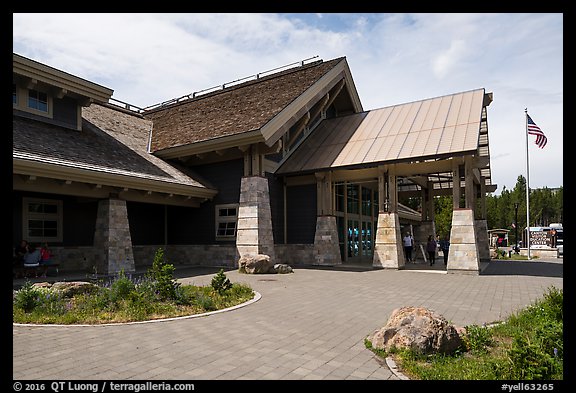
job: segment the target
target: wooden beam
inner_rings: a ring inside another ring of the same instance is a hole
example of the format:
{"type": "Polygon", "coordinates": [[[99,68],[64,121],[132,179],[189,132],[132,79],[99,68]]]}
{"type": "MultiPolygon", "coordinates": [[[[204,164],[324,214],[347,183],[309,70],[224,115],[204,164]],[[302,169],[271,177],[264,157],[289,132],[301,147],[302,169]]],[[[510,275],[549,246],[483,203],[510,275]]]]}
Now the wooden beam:
{"type": "Polygon", "coordinates": [[[37,85],[38,81],[37,79],[31,78],[27,80],[26,84],[26,88],[29,89],[35,89],[37,85]]]}
{"type": "Polygon", "coordinates": [[[68,92],[68,90],[67,89],[54,87],[53,89],[54,93],[54,96],[59,99],[62,99],[68,92]]]}
{"type": "Polygon", "coordinates": [[[292,146],[292,145],[299,135],[301,134],[305,127],[308,123],[311,117],[310,111],[309,111],[299,120],[294,129],[294,133],[290,136],[290,140],[288,141],[287,146],[292,146]]]}
{"type": "Polygon", "coordinates": [[[338,95],[344,86],[345,84],[345,79],[341,79],[333,88],[327,95],[329,96],[329,100],[326,102],[325,106],[326,108],[330,106],[338,95]]]}

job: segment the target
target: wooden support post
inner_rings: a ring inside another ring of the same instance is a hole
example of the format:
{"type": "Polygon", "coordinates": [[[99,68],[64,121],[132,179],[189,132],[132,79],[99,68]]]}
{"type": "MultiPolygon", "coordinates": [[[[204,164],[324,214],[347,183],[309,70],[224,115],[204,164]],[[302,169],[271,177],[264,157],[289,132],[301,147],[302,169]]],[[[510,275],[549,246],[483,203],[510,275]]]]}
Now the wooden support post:
{"type": "Polygon", "coordinates": [[[427,183],[426,195],[427,193],[427,214],[428,220],[433,221],[434,221],[435,217],[434,201],[433,188],[433,182],[429,181],[427,183]]]}
{"type": "Polygon", "coordinates": [[[472,156],[466,156],[465,161],[465,207],[469,209],[475,210],[474,199],[475,190],[474,189],[474,178],[472,168],[472,156]]]}
{"type": "Polygon", "coordinates": [[[387,190],[386,183],[387,179],[386,170],[386,166],[379,166],[378,169],[378,213],[387,212],[387,190]]]}
{"type": "Polygon", "coordinates": [[[460,171],[459,164],[458,160],[454,160],[452,169],[453,175],[453,187],[452,191],[453,199],[453,210],[456,210],[460,208],[460,199],[461,195],[460,182],[460,171]]]}
{"type": "Polygon", "coordinates": [[[395,165],[390,165],[388,172],[388,182],[387,180],[388,188],[389,205],[388,212],[398,213],[398,195],[397,178],[396,174],[395,165]]]}
{"type": "Polygon", "coordinates": [[[315,174],[317,181],[317,216],[332,215],[332,199],[331,176],[331,172],[324,172],[322,173],[317,173],[315,174]]]}

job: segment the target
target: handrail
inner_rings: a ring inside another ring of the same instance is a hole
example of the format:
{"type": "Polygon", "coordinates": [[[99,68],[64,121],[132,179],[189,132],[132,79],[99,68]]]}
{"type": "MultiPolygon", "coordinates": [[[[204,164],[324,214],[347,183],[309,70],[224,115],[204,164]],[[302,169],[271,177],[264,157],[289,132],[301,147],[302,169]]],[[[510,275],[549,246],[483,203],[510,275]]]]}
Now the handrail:
{"type": "Polygon", "coordinates": [[[303,66],[310,60],[320,57],[317,55],[303,60],[278,67],[236,80],[201,90],[176,98],[168,100],[158,104],[154,104],[141,109],[143,111],[159,108],[186,100],[191,98],[195,98],[201,95],[216,91],[223,90],[227,87],[233,86],[249,80],[258,80],[263,76],[267,76],[272,74],[279,70],[286,70],[290,68],[297,68],[293,66],[303,66]]]}

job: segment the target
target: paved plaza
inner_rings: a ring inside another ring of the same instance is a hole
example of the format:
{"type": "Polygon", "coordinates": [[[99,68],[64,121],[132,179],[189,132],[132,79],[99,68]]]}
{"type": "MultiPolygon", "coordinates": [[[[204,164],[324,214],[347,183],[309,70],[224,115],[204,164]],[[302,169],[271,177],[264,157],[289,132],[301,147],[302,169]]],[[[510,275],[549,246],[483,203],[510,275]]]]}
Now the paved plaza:
{"type": "MultiPolygon", "coordinates": [[[[203,317],[150,323],[104,326],[13,326],[13,380],[237,380],[241,379],[260,380],[340,380],[349,379],[372,380],[390,380],[399,378],[364,345],[364,339],[375,330],[383,326],[395,308],[406,306],[423,306],[434,310],[456,325],[482,324],[501,320],[541,297],[549,287],[563,288],[562,258],[546,261],[491,261],[479,275],[446,274],[441,263],[439,267],[416,269],[413,265],[404,270],[375,270],[357,267],[319,268],[295,268],[293,274],[246,275],[230,269],[226,274],[232,282],[245,282],[261,295],[260,300],[244,307],[203,317]]],[[[181,283],[208,284],[218,268],[189,268],[176,270],[181,283]]]]}

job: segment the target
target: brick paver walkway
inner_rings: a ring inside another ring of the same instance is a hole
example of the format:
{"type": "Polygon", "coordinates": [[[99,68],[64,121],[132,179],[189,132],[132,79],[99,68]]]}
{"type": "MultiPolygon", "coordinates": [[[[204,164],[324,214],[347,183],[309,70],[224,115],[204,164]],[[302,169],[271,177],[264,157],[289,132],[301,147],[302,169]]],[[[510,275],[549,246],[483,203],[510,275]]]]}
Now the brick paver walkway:
{"type": "MultiPolygon", "coordinates": [[[[229,270],[226,275],[234,282],[246,282],[263,296],[259,301],[239,309],[199,318],[121,326],[59,327],[13,326],[13,379],[36,379],[69,380],[81,379],[110,380],[193,379],[200,380],[227,379],[398,379],[395,375],[364,346],[365,337],[385,324],[393,309],[407,305],[428,307],[438,312],[457,325],[490,323],[499,320],[540,298],[550,286],[563,289],[562,259],[546,262],[493,262],[478,276],[459,275],[413,271],[296,268],[294,274],[278,275],[245,275],[229,270]]],[[[193,269],[182,281],[197,284],[208,284],[217,269],[193,269]]]]}

